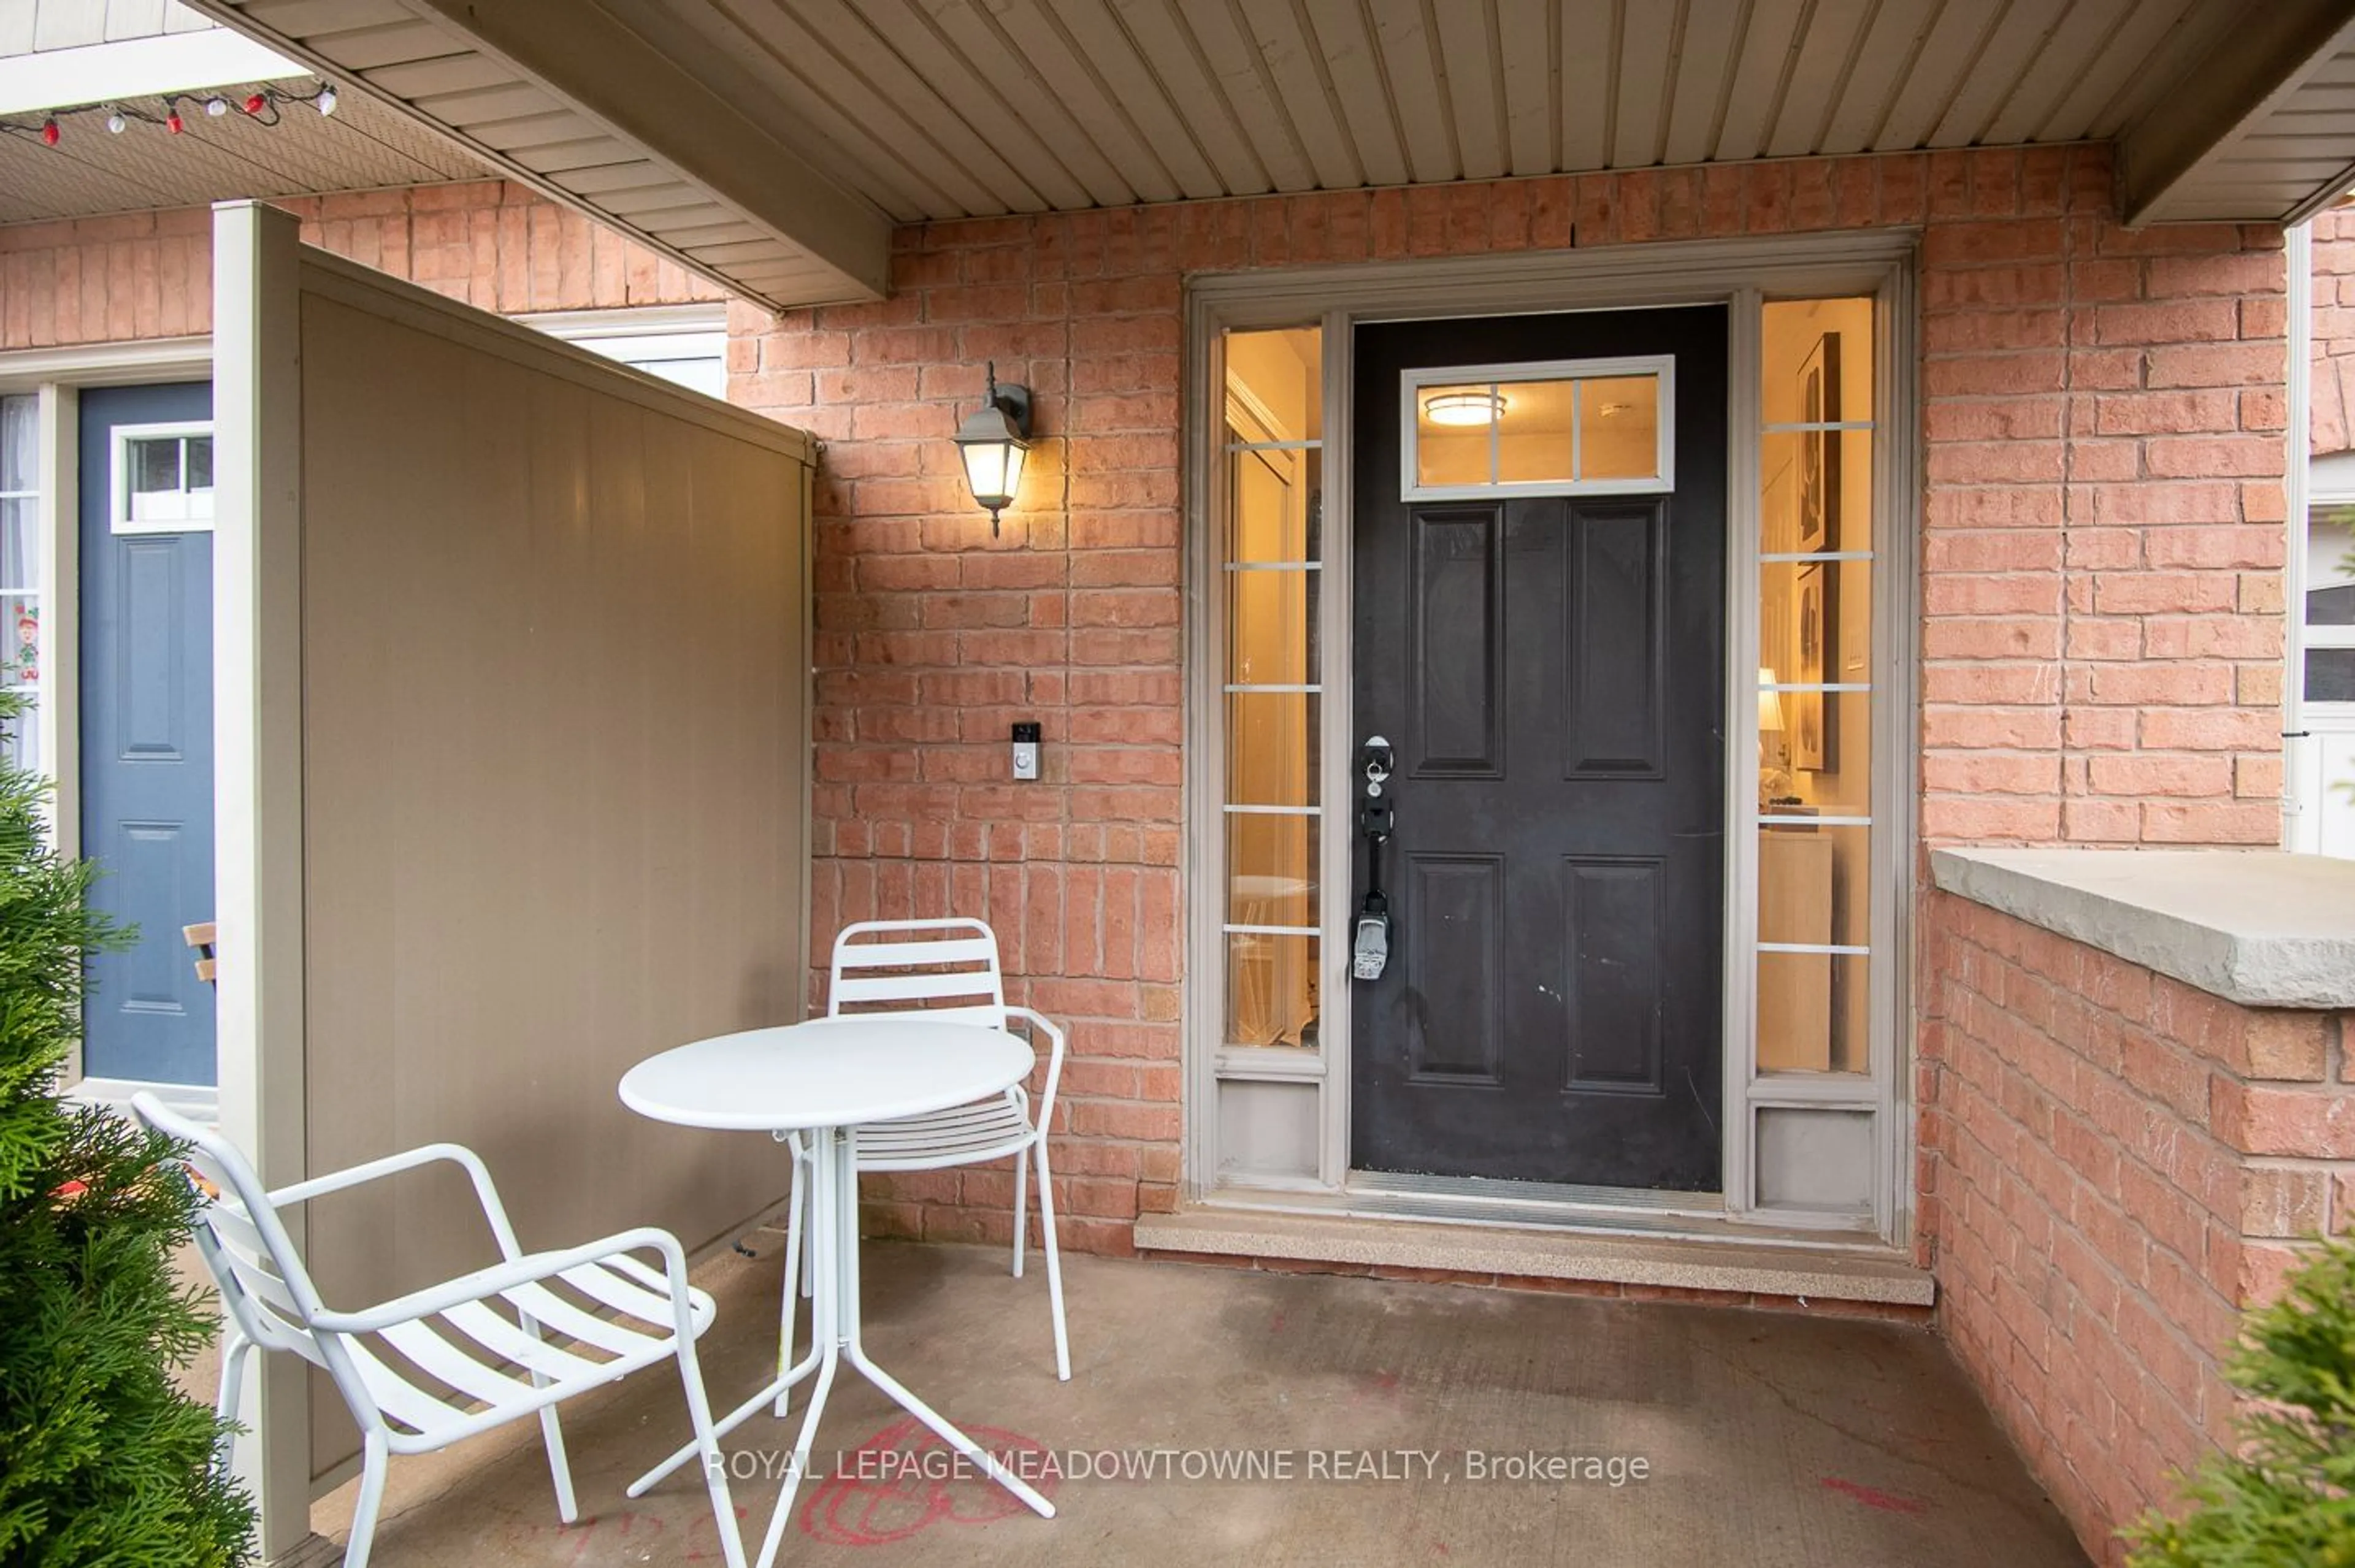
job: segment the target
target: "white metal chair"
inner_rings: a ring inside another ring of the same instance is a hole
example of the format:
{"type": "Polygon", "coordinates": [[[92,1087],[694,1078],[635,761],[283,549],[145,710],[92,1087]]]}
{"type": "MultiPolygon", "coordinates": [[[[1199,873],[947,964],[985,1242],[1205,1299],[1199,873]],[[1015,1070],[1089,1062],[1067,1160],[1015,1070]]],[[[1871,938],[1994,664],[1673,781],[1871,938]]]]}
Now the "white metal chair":
{"type": "MultiPolygon", "coordinates": [[[[832,950],[828,1018],[920,1018],[1003,1029],[1017,1021],[1049,1042],[1049,1062],[1034,1116],[1026,1088],[1017,1084],[999,1096],[934,1113],[863,1126],[858,1130],[858,1164],[861,1171],[934,1171],[1013,1157],[1015,1171],[1012,1274],[1024,1275],[1029,1166],[1035,1155],[1039,1205],[1059,1380],[1070,1379],[1070,1364],[1047,1139],[1066,1044],[1062,1030],[1035,1010],[1006,1003],[997,941],[990,926],[975,919],[857,922],[838,933],[832,950]]],[[[801,1243],[810,1150],[797,1136],[788,1138],[794,1152],[780,1365],[790,1367],[795,1323],[794,1296],[804,1250],[801,1243]]]]}
{"type": "Polygon", "coordinates": [[[681,1244],[666,1232],[644,1227],[563,1251],[523,1253],[484,1163],[464,1147],[438,1143],[268,1192],[234,1144],[169,1112],[144,1092],[131,1101],[141,1122],[185,1144],[203,1197],[195,1240],[227,1311],[218,1413],[228,1422],[237,1418],[245,1360],[251,1349],[292,1351],[328,1371],[362,1431],[363,1475],[345,1559],[346,1568],[366,1568],[380,1509],[389,1455],[434,1451],[525,1415],[538,1414],[562,1520],[573,1524],[579,1516],[555,1405],[661,1360],[677,1360],[729,1568],[743,1568],[743,1552],[693,1343],[715,1316],[711,1297],[688,1285],[681,1244]],[[285,1207],[440,1160],[466,1170],[502,1254],[502,1263],[356,1312],[326,1308],[279,1215],[285,1207]],[[659,1271],[629,1253],[659,1253],[659,1271]]]}

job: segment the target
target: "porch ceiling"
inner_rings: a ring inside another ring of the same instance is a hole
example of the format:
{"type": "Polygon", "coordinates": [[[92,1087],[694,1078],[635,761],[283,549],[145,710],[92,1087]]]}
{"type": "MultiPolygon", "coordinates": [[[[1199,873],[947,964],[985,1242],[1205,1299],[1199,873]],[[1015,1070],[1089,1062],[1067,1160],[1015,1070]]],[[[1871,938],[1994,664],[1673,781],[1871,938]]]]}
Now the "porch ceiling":
{"type": "Polygon", "coordinates": [[[728,284],[780,306],[879,293],[892,223],[1211,197],[1815,155],[2117,138],[2130,219],[2291,220],[2347,185],[2355,159],[2355,0],[194,0],[199,10],[424,116],[520,177],[621,225],[728,284]]]}
{"type": "MultiPolygon", "coordinates": [[[[196,205],[234,197],[269,197],[483,178],[485,171],[471,157],[400,111],[356,94],[330,119],[299,104],[285,111],[278,126],[267,129],[240,113],[212,119],[187,104],[185,133],[168,137],[157,128],[168,108],[161,98],[129,98],[114,101],[147,117],[131,133],[110,136],[91,118],[77,119],[56,148],[24,136],[0,136],[0,224],[196,205]]],[[[234,101],[251,89],[249,85],[223,84],[222,93],[234,101]]]]}

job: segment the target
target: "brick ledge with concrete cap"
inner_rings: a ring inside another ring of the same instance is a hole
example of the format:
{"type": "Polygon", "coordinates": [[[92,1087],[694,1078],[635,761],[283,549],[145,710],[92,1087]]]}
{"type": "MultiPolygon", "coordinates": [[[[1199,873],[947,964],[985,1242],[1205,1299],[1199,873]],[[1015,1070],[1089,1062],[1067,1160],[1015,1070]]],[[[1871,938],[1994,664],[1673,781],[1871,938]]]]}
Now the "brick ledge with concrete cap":
{"type": "Polygon", "coordinates": [[[1172,1214],[1140,1215],[1135,1243],[1140,1250],[1535,1280],[1545,1279],[1709,1293],[1927,1307],[1934,1298],[1933,1276],[1890,1255],[1769,1242],[1729,1243],[1604,1236],[1586,1232],[1257,1211],[1238,1207],[1198,1206],[1172,1214]]]}
{"type": "Polygon", "coordinates": [[[1931,859],[1937,887],[2248,1008],[2355,1009],[2355,861],[2274,851],[1987,848],[1934,850],[1931,859]]]}
{"type": "Polygon", "coordinates": [[[1939,1330],[2096,1562],[2121,1563],[2118,1526],[2179,1498],[2176,1477],[2231,1441],[2235,1394],[2221,1374],[2246,1307],[2272,1297],[2313,1236],[2355,1223],[2355,865],[2261,851],[1939,850],[1920,909],[1919,1127],[1922,1243],[1937,1279],[1939,1330]]]}

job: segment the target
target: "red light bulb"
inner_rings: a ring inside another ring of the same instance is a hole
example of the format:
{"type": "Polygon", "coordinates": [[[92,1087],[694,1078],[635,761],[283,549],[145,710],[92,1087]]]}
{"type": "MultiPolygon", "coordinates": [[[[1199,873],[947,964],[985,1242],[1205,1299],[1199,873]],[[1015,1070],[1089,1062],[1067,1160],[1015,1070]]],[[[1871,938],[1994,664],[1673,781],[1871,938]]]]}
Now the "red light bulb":
{"type": "Polygon", "coordinates": [[[176,110],[168,114],[165,122],[166,129],[170,133],[178,134],[184,131],[184,123],[181,116],[176,110]]]}
{"type": "Polygon", "coordinates": [[[41,139],[45,145],[54,147],[59,144],[60,137],[59,128],[54,119],[45,121],[41,130],[41,139]]]}
{"type": "Polygon", "coordinates": [[[266,99],[263,93],[257,92],[248,96],[242,102],[243,112],[250,115],[258,115],[266,106],[266,99]]]}

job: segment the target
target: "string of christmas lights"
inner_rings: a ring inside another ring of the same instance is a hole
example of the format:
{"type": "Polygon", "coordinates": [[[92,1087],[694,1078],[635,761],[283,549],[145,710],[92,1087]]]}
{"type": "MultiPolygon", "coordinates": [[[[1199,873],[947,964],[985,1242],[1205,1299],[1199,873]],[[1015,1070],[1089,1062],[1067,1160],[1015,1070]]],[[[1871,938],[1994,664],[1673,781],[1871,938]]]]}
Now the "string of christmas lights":
{"type": "Polygon", "coordinates": [[[334,115],[339,101],[337,90],[332,82],[323,81],[307,91],[264,85],[240,95],[216,91],[178,92],[161,95],[165,112],[161,116],[136,105],[114,103],[86,104],[46,112],[37,121],[0,118],[0,133],[37,140],[51,149],[61,144],[69,123],[99,117],[107,133],[123,134],[133,123],[158,126],[172,135],[185,133],[188,115],[197,112],[210,118],[224,118],[233,110],[268,128],[282,123],[283,108],[305,104],[323,117],[334,115]]]}

